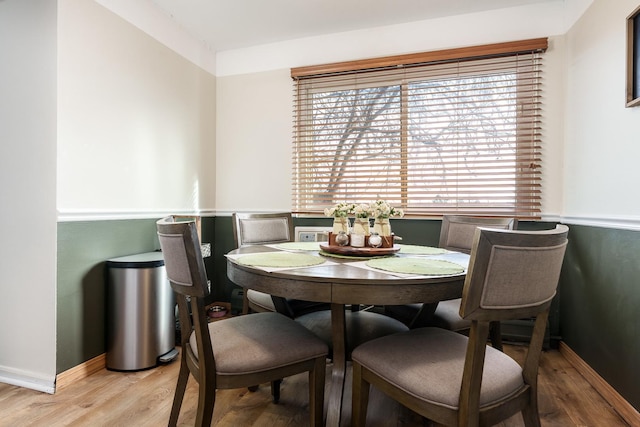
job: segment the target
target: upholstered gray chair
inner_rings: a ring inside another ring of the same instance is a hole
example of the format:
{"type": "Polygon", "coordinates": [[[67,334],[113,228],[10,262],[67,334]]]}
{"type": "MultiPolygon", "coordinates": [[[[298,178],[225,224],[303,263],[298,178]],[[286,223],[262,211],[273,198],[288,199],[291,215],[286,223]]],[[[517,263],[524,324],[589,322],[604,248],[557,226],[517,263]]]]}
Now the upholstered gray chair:
{"type": "MultiPolygon", "coordinates": [[[[454,299],[428,305],[414,304],[385,307],[385,312],[389,315],[408,324],[411,329],[427,326],[435,326],[459,332],[468,332],[471,322],[463,318],[459,315],[461,299],[454,299]]],[[[513,218],[493,217],[483,217],[459,215],[444,215],[440,232],[439,247],[450,250],[466,253],[470,253],[476,228],[481,227],[496,229],[512,230],[517,228],[517,219],[513,218]]],[[[502,346],[500,323],[496,322],[491,325],[490,334],[492,345],[501,350],[502,346]]]]}
{"type": "MultiPolygon", "coordinates": [[[[276,311],[294,319],[326,342],[329,346],[330,357],[333,353],[330,304],[292,299],[275,296],[249,289],[245,291],[245,312],[252,311],[276,311]]],[[[234,234],[237,247],[254,245],[275,244],[294,240],[294,230],[291,213],[233,213],[234,234]]],[[[409,329],[400,322],[387,316],[367,311],[360,311],[358,306],[353,306],[345,315],[348,354],[356,346],[371,339],[402,331],[409,329]]]]}
{"type": "Polygon", "coordinates": [[[304,372],[309,372],[309,409],[311,426],[323,425],[323,413],[325,370],[328,348],[326,344],[301,325],[279,313],[259,313],[235,317],[208,323],[204,300],[210,292],[196,228],[194,221],[174,222],[170,216],[157,221],[157,231],[164,257],[167,276],[177,299],[181,329],[181,354],[180,369],[169,422],[170,426],[176,426],[190,373],[199,385],[198,405],[196,419],[196,426],[210,426],[213,414],[216,389],[248,387],[265,382],[276,382],[285,377],[304,372]]]}
{"type": "Polygon", "coordinates": [[[425,327],[373,340],[356,348],[353,353],[353,397],[352,426],[365,426],[369,388],[373,385],[405,406],[440,425],[457,426],[490,426],[521,412],[527,427],[540,425],[537,402],[537,374],[550,305],[556,292],[567,241],[568,227],[559,224],[555,230],[539,231],[521,231],[476,229],[472,248],[470,263],[463,290],[460,313],[464,319],[471,321],[469,337],[441,328],[425,327]],[[490,322],[522,318],[536,318],[525,361],[522,366],[507,355],[486,344],[490,322]]]}
{"type": "MultiPolygon", "coordinates": [[[[294,241],[294,227],[291,213],[234,213],[232,217],[235,243],[237,248],[254,245],[274,244],[294,241]]],[[[329,309],[329,304],[273,296],[269,294],[245,288],[243,296],[243,313],[254,312],[277,311],[292,318],[315,311],[329,309]]]]}

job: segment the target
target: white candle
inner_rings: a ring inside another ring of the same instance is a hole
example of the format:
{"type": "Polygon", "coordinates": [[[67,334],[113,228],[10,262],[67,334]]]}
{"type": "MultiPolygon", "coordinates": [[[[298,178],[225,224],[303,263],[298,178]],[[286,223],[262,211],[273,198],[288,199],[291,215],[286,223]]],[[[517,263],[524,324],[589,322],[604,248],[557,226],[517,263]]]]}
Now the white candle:
{"type": "Polygon", "coordinates": [[[356,247],[364,247],[365,236],[362,234],[351,234],[351,246],[356,247]]]}

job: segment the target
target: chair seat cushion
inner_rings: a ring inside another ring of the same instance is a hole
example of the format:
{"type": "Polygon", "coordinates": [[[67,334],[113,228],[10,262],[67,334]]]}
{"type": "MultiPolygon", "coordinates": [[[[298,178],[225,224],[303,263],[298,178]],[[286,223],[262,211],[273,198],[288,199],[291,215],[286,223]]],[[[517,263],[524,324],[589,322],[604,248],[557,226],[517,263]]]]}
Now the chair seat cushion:
{"type": "MultiPolygon", "coordinates": [[[[221,375],[240,375],[288,365],[328,354],[328,348],[325,343],[308,330],[294,321],[280,314],[271,312],[244,315],[214,322],[208,323],[216,365],[216,372],[221,375]]],[[[197,358],[197,351],[195,333],[190,335],[190,344],[197,358]]]]}
{"type": "MultiPolygon", "coordinates": [[[[408,327],[399,321],[381,314],[364,311],[350,312],[352,311],[345,311],[346,335],[346,348],[349,353],[357,346],[373,339],[400,332],[408,331],[408,327]]],[[[328,310],[310,313],[296,318],[296,321],[311,331],[320,338],[332,348],[331,312],[328,310]]]]}
{"type": "Polygon", "coordinates": [[[250,289],[246,290],[247,294],[247,299],[253,304],[260,307],[266,311],[275,311],[275,307],[271,295],[266,293],[261,292],[250,289]]]}
{"type": "MultiPolygon", "coordinates": [[[[293,299],[288,299],[286,300],[295,318],[296,317],[308,313],[320,310],[326,310],[330,308],[330,304],[326,303],[293,299]]],[[[252,304],[261,308],[265,311],[276,311],[276,309],[270,294],[257,291],[248,288],[247,293],[247,298],[252,304]]]]}
{"type": "MultiPolygon", "coordinates": [[[[407,332],[391,335],[368,342],[355,349],[352,354],[352,359],[405,392],[425,401],[452,409],[457,409],[458,405],[468,337],[441,328],[419,328],[407,332]]],[[[481,407],[516,393],[524,384],[521,366],[506,354],[487,346],[480,399],[481,407]]]]}
{"type": "Polygon", "coordinates": [[[471,325],[471,321],[462,318],[459,314],[461,299],[455,299],[453,300],[441,301],[438,305],[434,313],[429,326],[433,326],[455,331],[460,331],[469,329],[471,325]]]}

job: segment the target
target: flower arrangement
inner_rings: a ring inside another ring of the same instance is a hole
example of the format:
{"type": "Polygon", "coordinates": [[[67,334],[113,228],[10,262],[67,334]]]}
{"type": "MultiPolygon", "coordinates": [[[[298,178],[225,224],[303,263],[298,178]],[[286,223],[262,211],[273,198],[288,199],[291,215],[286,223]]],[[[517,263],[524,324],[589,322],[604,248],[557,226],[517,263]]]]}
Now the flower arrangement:
{"type": "Polygon", "coordinates": [[[384,200],[377,200],[371,204],[371,209],[372,215],[375,219],[374,224],[374,232],[378,233],[381,236],[391,236],[391,228],[389,222],[389,217],[401,217],[405,214],[401,209],[395,208],[390,205],[384,200]]]}
{"type": "Polygon", "coordinates": [[[351,215],[355,216],[354,227],[354,234],[360,234],[369,235],[369,218],[375,218],[374,230],[382,236],[391,236],[391,231],[389,223],[389,218],[394,217],[402,217],[404,214],[403,210],[392,206],[384,200],[378,200],[369,204],[362,204],[338,203],[332,207],[324,210],[325,216],[334,218],[333,233],[337,234],[341,231],[349,234],[349,224],[348,217],[351,215]]]}
{"type": "Polygon", "coordinates": [[[377,219],[387,219],[391,217],[401,217],[405,215],[402,209],[395,208],[390,205],[384,200],[378,200],[370,204],[371,216],[377,219]]]}
{"type": "Polygon", "coordinates": [[[372,213],[370,204],[359,204],[354,207],[353,211],[355,218],[353,228],[353,233],[359,235],[369,236],[370,234],[369,218],[371,217],[372,213]]]}
{"type": "Polygon", "coordinates": [[[330,208],[326,208],[324,211],[325,216],[329,217],[340,218],[347,218],[353,211],[356,205],[345,203],[339,203],[334,206],[330,208]]]}
{"type": "Polygon", "coordinates": [[[348,217],[353,212],[355,205],[346,203],[339,203],[334,206],[330,208],[326,208],[324,211],[325,216],[332,217],[334,218],[333,231],[334,235],[340,233],[341,231],[348,234],[349,230],[349,226],[348,217]]]}
{"type": "Polygon", "coordinates": [[[355,205],[353,209],[353,214],[354,214],[356,218],[363,218],[367,219],[371,217],[372,215],[371,205],[365,204],[358,204],[360,205],[355,205]]]}

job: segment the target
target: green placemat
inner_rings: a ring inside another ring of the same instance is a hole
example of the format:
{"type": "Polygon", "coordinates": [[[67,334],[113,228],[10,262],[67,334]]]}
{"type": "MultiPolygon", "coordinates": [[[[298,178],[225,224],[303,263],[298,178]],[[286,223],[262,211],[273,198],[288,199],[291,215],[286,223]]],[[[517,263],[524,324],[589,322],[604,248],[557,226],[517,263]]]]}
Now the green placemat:
{"type": "Polygon", "coordinates": [[[287,242],[283,243],[280,243],[273,246],[277,248],[283,250],[288,250],[311,251],[315,251],[319,250],[319,242],[287,242]]]}
{"type": "Polygon", "coordinates": [[[445,249],[441,248],[425,246],[413,245],[400,244],[400,253],[403,254],[428,255],[433,255],[442,254],[447,252],[445,249]]]}
{"type": "Polygon", "coordinates": [[[242,256],[237,259],[238,263],[243,265],[259,267],[283,268],[292,267],[302,267],[318,265],[323,263],[326,261],[320,257],[306,254],[286,252],[268,252],[264,253],[249,254],[242,256]]]}
{"type": "Polygon", "coordinates": [[[395,257],[393,258],[381,258],[369,260],[366,264],[370,267],[386,271],[398,273],[434,276],[449,275],[459,274],[464,272],[464,268],[458,264],[447,261],[423,258],[395,257]]]}

